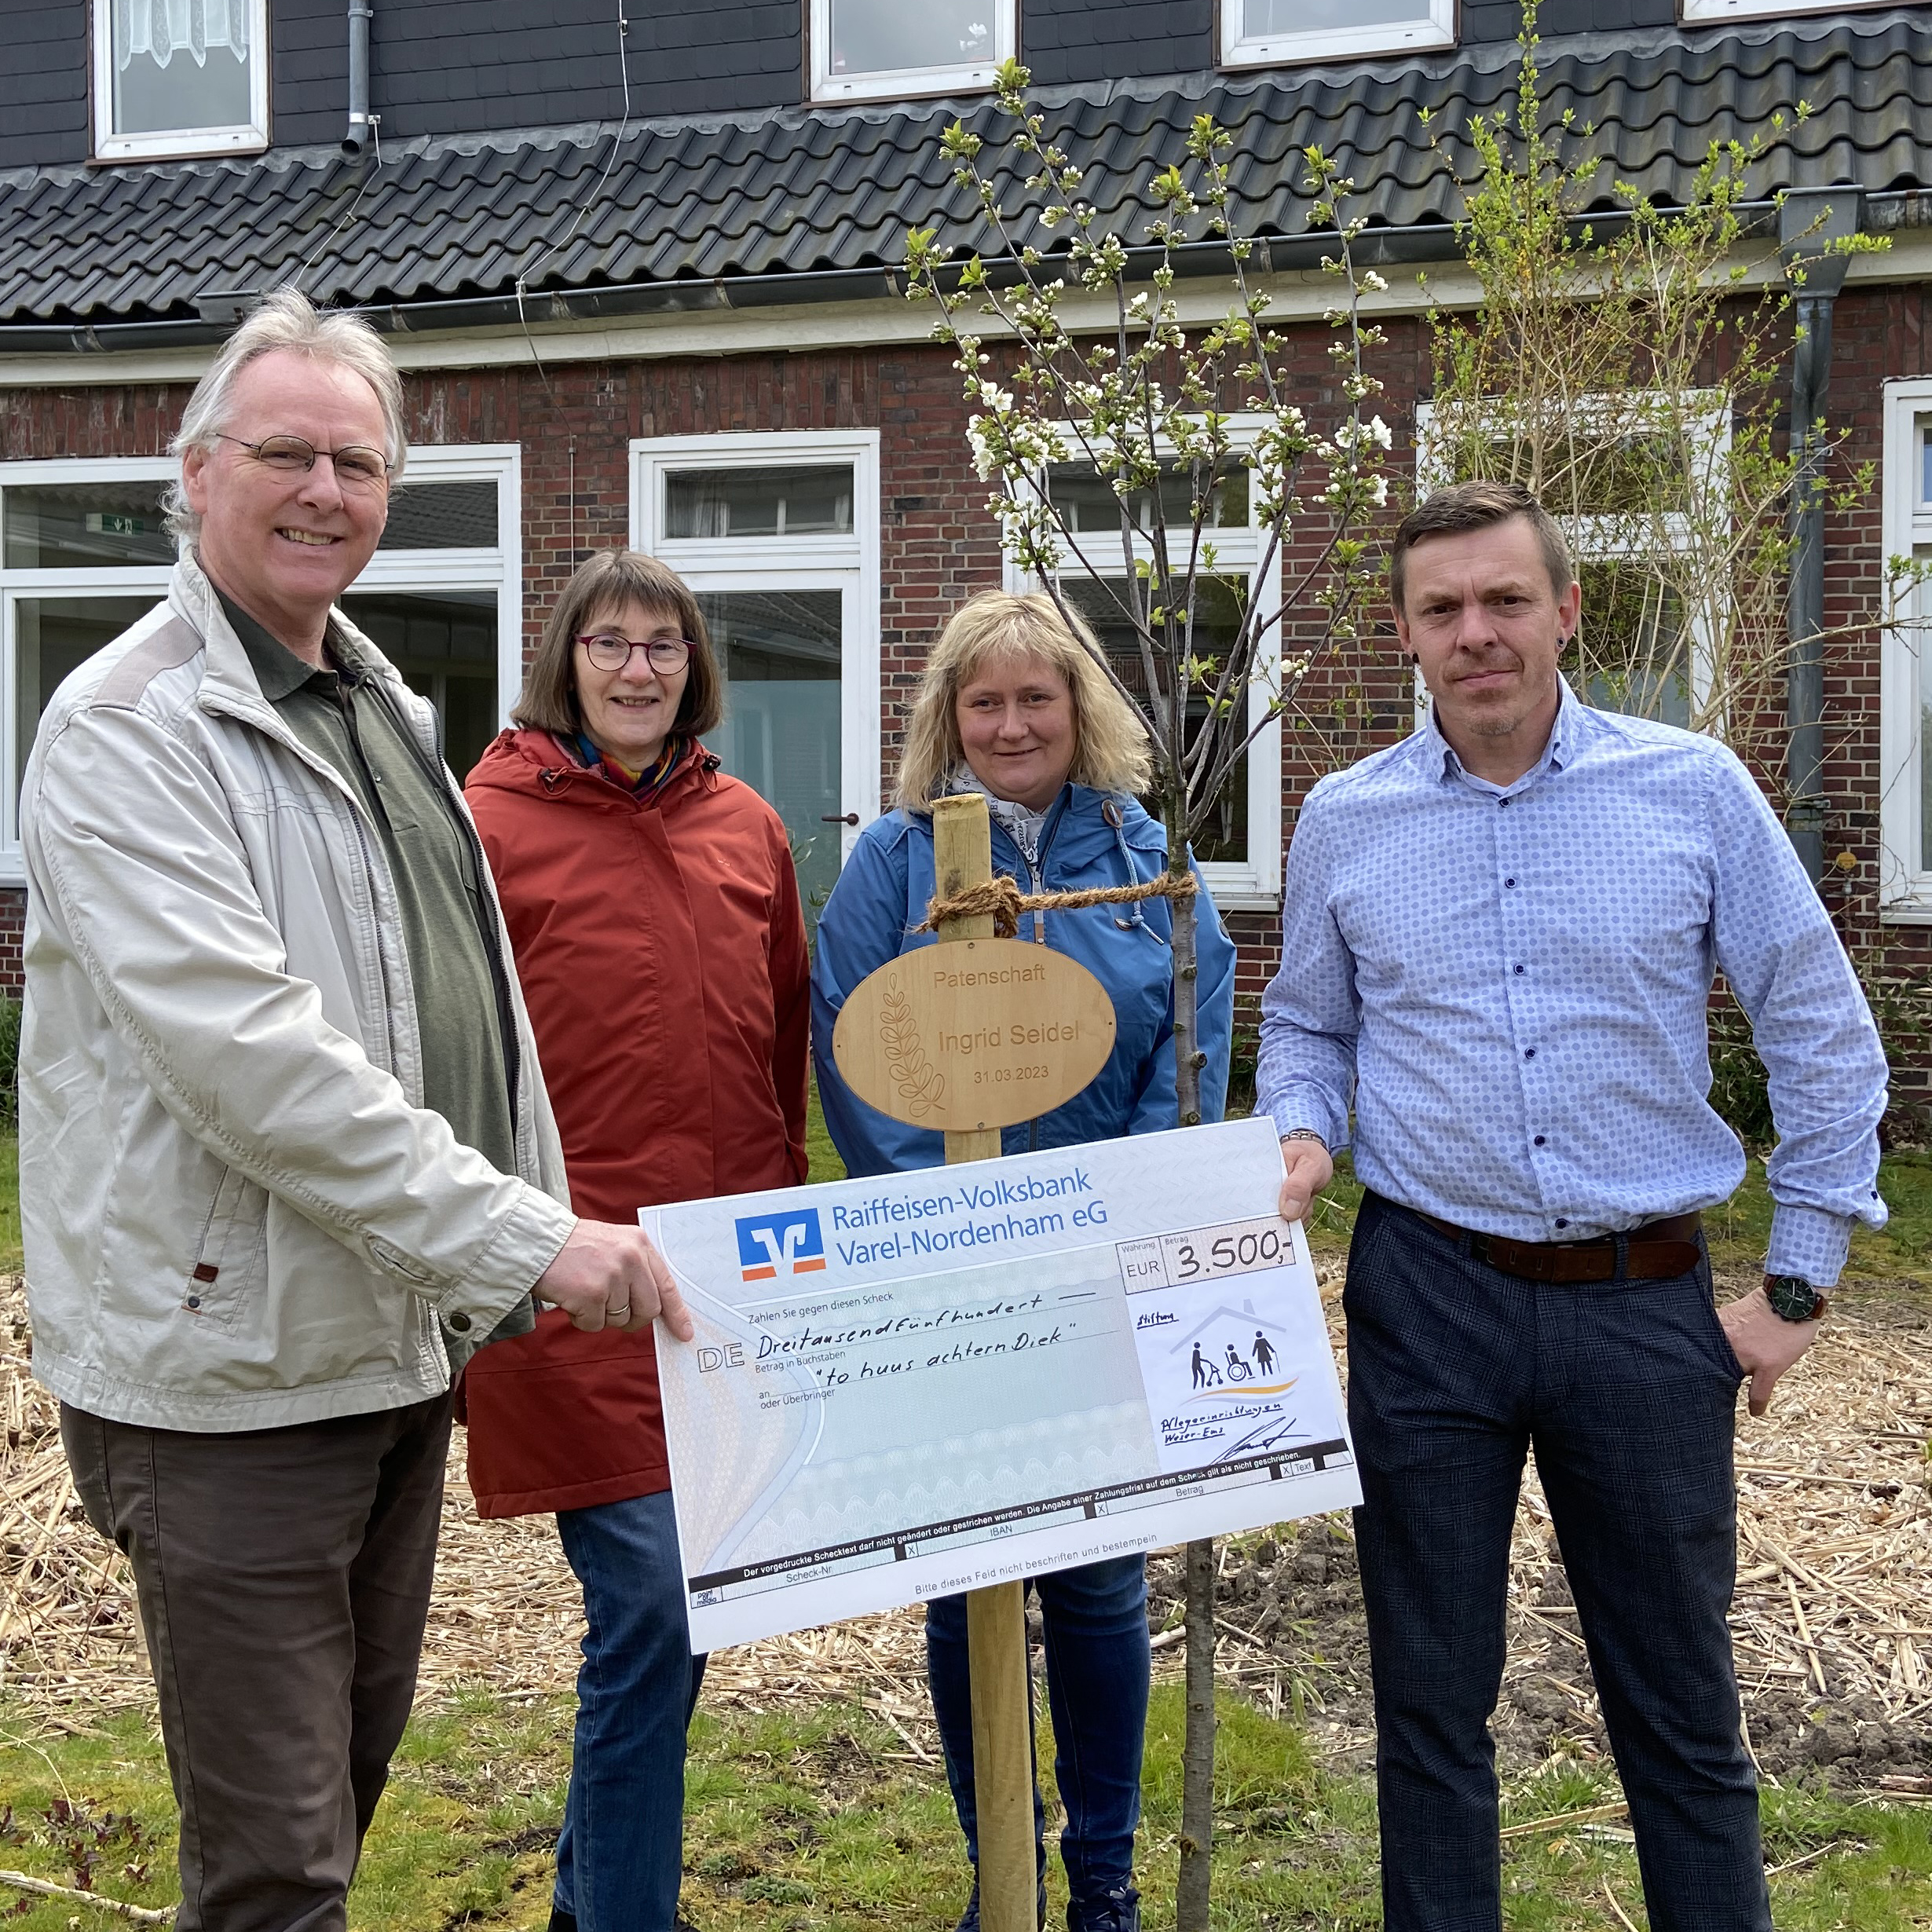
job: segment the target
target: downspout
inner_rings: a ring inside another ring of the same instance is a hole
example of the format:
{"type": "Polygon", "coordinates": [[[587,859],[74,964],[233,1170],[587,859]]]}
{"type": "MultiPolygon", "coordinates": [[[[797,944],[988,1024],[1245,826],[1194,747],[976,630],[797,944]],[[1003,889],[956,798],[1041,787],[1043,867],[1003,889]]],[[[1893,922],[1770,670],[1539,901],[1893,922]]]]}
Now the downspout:
{"type": "Polygon", "coordinates": [[[349,0],[348,12],[349,102],[347,128],[341,145],[343,155],[353,159],[360,156],[370,139],[372,124],[370,107],[369,30],[373,12],[370,0],[349,0]]]}
{"type": "Polygon", "coordinates": [[[1826,248],[1857,232],[1860,194],[1854,185],[1837,188],[1792,190],[1780,210],[1780,251],[1793,286],[1796,320],[1789,446],[1795,464],[1792,524],[1795,545],[1787,592],[1787,832],[1810,880],[1818,885],[1825,872],[1823,488],[1820,460],[1831,357],[1833,305],[1845,282],[1850,256],[1826,248]]]}

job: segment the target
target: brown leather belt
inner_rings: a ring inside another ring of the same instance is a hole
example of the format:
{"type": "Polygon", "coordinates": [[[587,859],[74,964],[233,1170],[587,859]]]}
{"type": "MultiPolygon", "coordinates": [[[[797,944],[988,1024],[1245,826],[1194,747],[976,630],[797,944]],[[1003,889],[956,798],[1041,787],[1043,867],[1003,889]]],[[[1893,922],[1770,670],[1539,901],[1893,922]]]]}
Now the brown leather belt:
{"type": "Polygon", "coordinates": [[[1618,1243],[1625,1246],[1624,1278],[1634,1279],[1667,1279],[1690,1272],[1701,1258],[1697,1240],[1702,1215],[1696,1211],[1652,1220],[1622,1235],[1605,1235],[1571,1242],[1541,1243],[1519,1241],[1466,1229],[1418,1209],[1405,1209],[1453,1239],[1469,1239],[1472,1256],[1497,1270],[1517,1278],[1554,1284],[1585,1283],[1611,1280],[1615,1277],[1618,1243]]]}

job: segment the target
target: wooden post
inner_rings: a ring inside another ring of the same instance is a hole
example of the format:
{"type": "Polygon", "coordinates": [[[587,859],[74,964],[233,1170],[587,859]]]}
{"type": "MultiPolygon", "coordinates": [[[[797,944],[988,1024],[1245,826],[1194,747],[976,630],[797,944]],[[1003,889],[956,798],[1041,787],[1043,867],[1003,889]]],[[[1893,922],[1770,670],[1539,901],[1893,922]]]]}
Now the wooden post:
{"type": "MultiPolygon", "coordinates": [[[[1024,1619],[1024,1585],[1016,1582],[970,1592],[967,1597],[981,1923],[987,1932],[1036,1932],[1037,1923],[1030,1681],[1024,1619]]],[[[936,801],[933,810],[936,890],[945,898],[991,877],[990,821],[985,798],[975,792],[936,801]]],[[[947,1165],[997,1158],[1001,1150],[997,1128],[945,1133],[947,1165]]],[[[993,937],[990,914],[943,920],[937,929],[939,943],[993,937]]]]}

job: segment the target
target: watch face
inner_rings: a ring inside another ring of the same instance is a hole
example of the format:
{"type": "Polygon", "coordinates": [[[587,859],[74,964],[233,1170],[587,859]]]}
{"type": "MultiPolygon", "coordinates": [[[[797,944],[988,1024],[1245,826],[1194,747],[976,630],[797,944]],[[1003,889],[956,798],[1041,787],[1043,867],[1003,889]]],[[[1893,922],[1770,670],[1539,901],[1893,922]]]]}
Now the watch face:
{"type": "Polygon", "coordinates": [[[1804,1278],[1790,1274],[1769,1277],[1766,1286],[1766,1297],[1774,1312],[1786,1320],[1799,1321],[1810,1319],[1816,1310],[1819,1294],[1814,1286],[1804,1278]]]}

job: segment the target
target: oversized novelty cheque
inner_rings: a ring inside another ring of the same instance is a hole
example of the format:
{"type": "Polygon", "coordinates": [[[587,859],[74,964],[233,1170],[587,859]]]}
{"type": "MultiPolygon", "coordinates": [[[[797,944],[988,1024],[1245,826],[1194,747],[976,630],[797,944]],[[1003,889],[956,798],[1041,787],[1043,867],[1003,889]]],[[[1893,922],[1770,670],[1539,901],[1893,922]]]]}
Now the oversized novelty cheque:
{"type": "Polygon", "coordinates": [[[657,1329],[658,1356],[693,1648],[697,1652],[1091,1561],[1345,1507],[1360,1500],[1334,1364],[1303,1231],[1275,1215],[1282,1162],[1272,1124],[1263,1118],[861,1180],[648,1209],[639,1217],[673,1269],[697,1328],[689,1345],[657,1329]]]}

